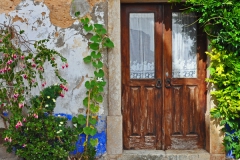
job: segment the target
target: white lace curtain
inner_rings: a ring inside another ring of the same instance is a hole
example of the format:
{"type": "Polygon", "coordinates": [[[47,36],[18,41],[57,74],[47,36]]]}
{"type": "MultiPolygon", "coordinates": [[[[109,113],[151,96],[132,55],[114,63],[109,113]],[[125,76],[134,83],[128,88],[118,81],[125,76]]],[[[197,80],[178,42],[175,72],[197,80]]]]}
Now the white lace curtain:
{"type": "Polygon", "coordinates": [[[130,13],[130,78],[133,79],[141,79],[154,78],[155,69],[154,56],[154,43],[155,45],[154,38],[154,13],[130,13]]]}
{"type": "Polygon", "coordinates": [[[173,12],[172,15],[172,69],[173,69],[172,73],[173,78],[196,78],[197,76],[197,56],[196,51],[197,45],[197,41],[196,37],[197,33],[197,27],[195,22],[197,17],[193,14],[186,14],[179,12],[173,12]]]}

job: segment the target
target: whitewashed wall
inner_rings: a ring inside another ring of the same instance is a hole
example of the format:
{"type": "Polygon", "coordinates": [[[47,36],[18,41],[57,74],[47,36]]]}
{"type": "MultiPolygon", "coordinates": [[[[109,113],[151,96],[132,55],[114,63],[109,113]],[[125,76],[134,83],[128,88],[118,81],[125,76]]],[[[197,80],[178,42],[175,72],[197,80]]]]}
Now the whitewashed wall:
{"type": "MultiPolygon", "coordinates": [[[[36,1],[30,0],[18,0],[20,1],[14,0],[12,4],[10,0],[1,0],[0,11],[0,23],[8,23],[10,22],[14,25],[18,25],[25,33],[30,40],[36,40],[47,39],[51,40],[47,44],[48,48],[54,49],[62,54],[68,61],[69,67],[62,69],[62,65],[60,62],[59,67],[60,73],[68,82],[69,91],[65,94],[64,98],[58,98],[56,107],[54,113],[63,113],[73,115],[84,113],[84,106],[82,105],[82,101],[86,94],[84,83],[92,76],[93,68],[89,65],[84,64],[83,57],[89,54],[88,41],[91,35],[86,35],[82,29],[81,25],[73,16],[75,11],[80,11],[82,16],[92,17],[92,21],[96,23],[105,24],[106,26],[107,2],[104,0],[74,0],[73,2],[68,0],[40,0],[36,1]],[[11,9],[6,9],[8,4],[11,9]]],[[[49,69],[51,65],[46,64],[45,76],[47,77],[47,85],[56,84],[57,80],[53,75],[53,70],[49,69]]],[[[107,92],[104,93],[104,102],[101,107],[99,115],[103,116],[107,115],[107,92]]],[[[42,88],[40,83],[35,94],[42,88]]],[[[105,65],[104,70],[107,76],[107,65],[105,65]]],[[[106,53],[104,53],[104,62],[107,58],[106,53]]],[[[106,87],[105,91],[107,91],[106,87]]]]}

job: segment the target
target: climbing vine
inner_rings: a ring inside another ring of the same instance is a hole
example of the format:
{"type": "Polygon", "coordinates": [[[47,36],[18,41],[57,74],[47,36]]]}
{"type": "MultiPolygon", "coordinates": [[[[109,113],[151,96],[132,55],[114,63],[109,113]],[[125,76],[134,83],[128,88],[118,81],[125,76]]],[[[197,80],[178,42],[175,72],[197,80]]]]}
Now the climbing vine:
{"type": "MultiPolygon", "coordinates": [[[[81,22],[83,26],[84,31],[91,34],[91,38],[89,40],[89,46],[90,54],[83,59],[86,64],[91,64],[94,68],[93,77],[89,80],[85,82],[85,86],[87,90],[86,95],[83,101],[83,104],[86,108],[86,116],[80,115],[73,119],[73,123],[77,123],[83,126],[83,132],[86,136],[86,140],[84,143],[85,148],[85,152],[87,152],[90,143],[90,147],[94,147],[99,143],[97,138],[94,139],[88,136],[93,136],[98,132],[95,126],[97,122],[98,118],[98,114],[100,107],[100,105],[103,101],[104,86],[106,85],[106,81],[104,79],[104,72],[103,68],[104,66],[103,61],[103,57],[102,53],[108,48],[113,48],[114,46],[113,42],[109,38],[107,35],[107,31],[102,24],[91,24],[90,19],[86,17],[82,17],[84,18],[79,18],[81,22]]],[[[88,154],[83,154],[84,159],[89,159],[88,154]]],[[[74,16],[79,17],[80,12],[76,12],[74,16]]]]}
{"type": "MultiPolygon", "coordinates": [[[[224,141],[223,143],[227,152],[232,150],[236,158],[240,158],[240,139],[239,141],[240,133],[240,22],[240,0],[186,0],[185,7],[185,12],[194,12],[199,15],[198,24],[199,22],[207,35],[210,42],[209,47],[212,51],[206,52],[209,56],[211,60],[210,67],[209,65],[210,77],[206,80],[216,86],[216,90],[211,92],[211,95],[216,98],[216,107],[211,110],[211,115],[216,119],[220,120],[220,125],[223,126],[223,130],[225,133],[224,141]]],[[[180,2],[180,0],[169,0],[172,2],[180,2]]]]}

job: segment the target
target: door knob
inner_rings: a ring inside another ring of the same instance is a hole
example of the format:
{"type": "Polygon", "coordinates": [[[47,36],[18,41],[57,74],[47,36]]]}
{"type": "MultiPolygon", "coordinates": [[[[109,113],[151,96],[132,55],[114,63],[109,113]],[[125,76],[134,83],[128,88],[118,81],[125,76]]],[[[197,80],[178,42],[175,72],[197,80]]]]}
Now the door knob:
{"type": "Polygon", "coordinates": [[[171,78],[166,78],[165,85],[166,88],[171,88],[171,78]]]}
{"type": "Polygon", "coordinates": [[[157,79],[156,88],[160,89],[162,86],[161,79],[157,79]]]}

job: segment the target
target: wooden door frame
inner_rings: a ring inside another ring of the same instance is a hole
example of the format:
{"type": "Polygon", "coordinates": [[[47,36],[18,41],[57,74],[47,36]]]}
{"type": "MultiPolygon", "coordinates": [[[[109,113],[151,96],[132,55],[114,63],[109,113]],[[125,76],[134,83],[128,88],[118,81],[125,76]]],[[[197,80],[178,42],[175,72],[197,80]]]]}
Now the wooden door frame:
{"type": "MultiPolygon", "coordinates": [[[[109,98],[108,105],[107,128],[107,153],[108,157],[112,158],[116,158],[123,153],[123,143],[122,131],[123,127],[122,124],[121,101],[121,25],[120,21],[121,9],[121,3],[155,3],[166,2],[169,0],[108,0],[108,33],[110,37],[113,41],[116,47],[108,51],[108,82],[109,86],[108,93],[109,98]]],[[[215,106],[209,92],[211,90],[215,88],[209,85],[208,86],[207,103],[207,107],[205,115],[206,131],[206,150],[210,153],[212,158],[216,157],[218,159],[225,156],[225,152],[222,143],[222,137],[224,136],[219,130],[220,128],[218,124],[214,123],[210,116],[210,109],[215,106]]],[[[207,77],[210,76],[208,72],[207,77]]]]}

